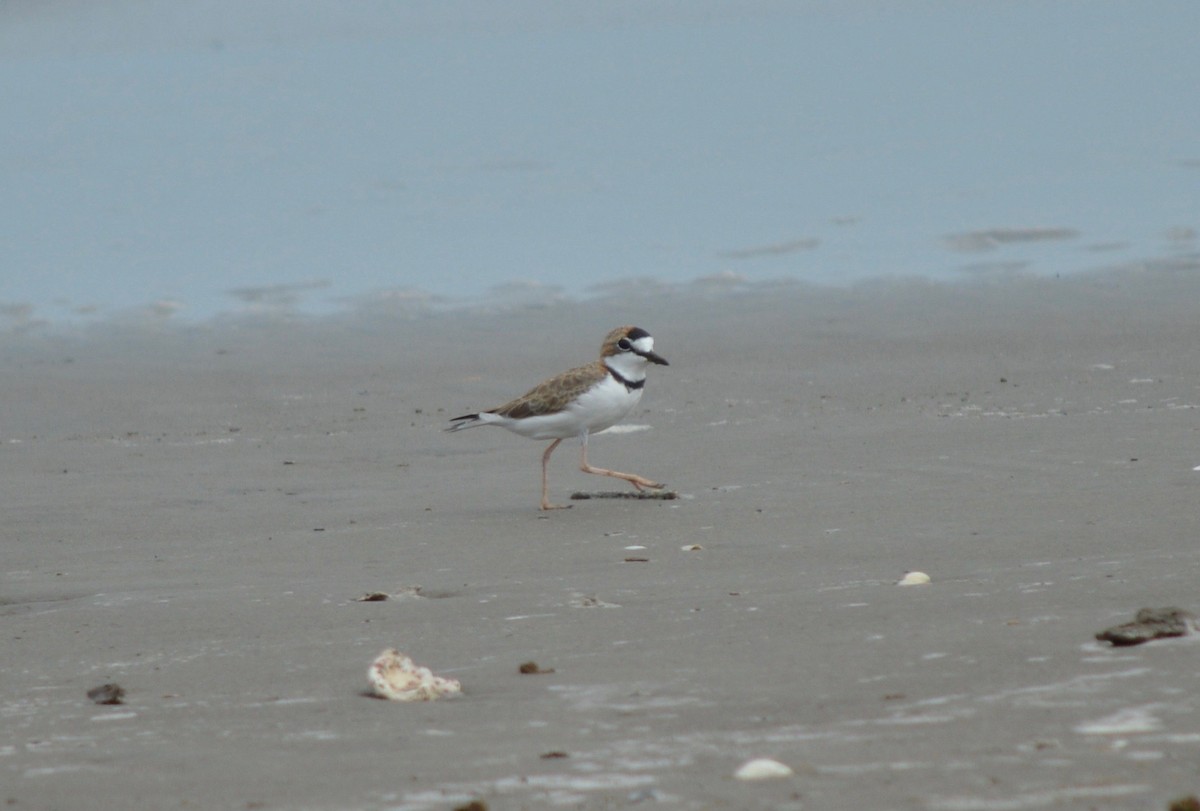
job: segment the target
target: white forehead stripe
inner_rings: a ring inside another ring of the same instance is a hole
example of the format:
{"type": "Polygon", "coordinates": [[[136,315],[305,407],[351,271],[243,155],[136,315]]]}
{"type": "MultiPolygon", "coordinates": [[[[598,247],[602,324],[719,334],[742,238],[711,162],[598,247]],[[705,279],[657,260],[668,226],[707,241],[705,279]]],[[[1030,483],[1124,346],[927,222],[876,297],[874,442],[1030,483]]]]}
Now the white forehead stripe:
{"type": "Polygon", "coordinates": [[[653,351],[654,339],[650,336],[646,336],[631,342],[634,347],[641,352],[649,352],[653,351]]]}

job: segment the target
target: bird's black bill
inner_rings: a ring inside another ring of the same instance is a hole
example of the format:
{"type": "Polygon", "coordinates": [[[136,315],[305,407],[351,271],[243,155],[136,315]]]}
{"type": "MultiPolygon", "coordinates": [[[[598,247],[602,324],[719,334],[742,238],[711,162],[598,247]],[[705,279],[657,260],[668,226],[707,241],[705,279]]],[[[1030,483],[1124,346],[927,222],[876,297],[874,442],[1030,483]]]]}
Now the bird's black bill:
{"type": "Polygon", "coordinates": [[[660,365],[668,366],[669,364],[667,360],[656,353],[652,351],[646,352],[634,350],[638,355],[653,363],[660,365]]]}

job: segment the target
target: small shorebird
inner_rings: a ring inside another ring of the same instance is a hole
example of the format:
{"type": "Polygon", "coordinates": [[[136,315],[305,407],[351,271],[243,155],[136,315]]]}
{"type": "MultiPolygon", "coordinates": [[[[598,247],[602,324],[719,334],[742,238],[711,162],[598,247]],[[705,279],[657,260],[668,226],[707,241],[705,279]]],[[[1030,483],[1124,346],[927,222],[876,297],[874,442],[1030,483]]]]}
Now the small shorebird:
{"type": "Polygon", "coordinates": [[[642,398],[647,363],[668,365],[667,361],[653,351],[654,340],[649,333],[638,327],[624,326],[613,330],[604,338],[598,361],[562,373],[544,381],[519,398],[492,410],[455,417],[447,432],[484,425],[497,425],[522,436],[537,439],[553,439],[542,456],[542,510],[559,509],[570,505],[553,505],[548,500],[547,467],[550,456],[563,439],[580,436],[582,443],[581,468],[584,472],[623,479],[639,490],[665,486],[640,476],[591,466],[587,459],[588,435],[612,426],[627,416],[642,398]]]}

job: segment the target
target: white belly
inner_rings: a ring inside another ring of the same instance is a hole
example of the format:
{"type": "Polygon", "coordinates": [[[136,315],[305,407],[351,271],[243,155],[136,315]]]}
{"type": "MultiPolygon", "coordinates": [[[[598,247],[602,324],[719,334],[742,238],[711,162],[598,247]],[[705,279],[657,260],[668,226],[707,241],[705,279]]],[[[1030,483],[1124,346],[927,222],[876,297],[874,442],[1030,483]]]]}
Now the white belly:
{"type": "Polygon", "coordinates": [[[517,420],[496,419],[492,420],[520,435],[535,439],[569,438],[598,432],[610,427],[626,417],[641,400],[642,389],[630,390],[611,377],[605,377],[601,383],[583,394],[563,410],[557,413],[517,420]]]}
{"type": "Polygon", "coordinates": [[[584,393],[576,402],[573,407],[581,416],[589,433],[599,432],[623,420],[640,401],[643,392],[641,388],[631,390],[610,376],[605,378],[602,384],[584,393]]]}

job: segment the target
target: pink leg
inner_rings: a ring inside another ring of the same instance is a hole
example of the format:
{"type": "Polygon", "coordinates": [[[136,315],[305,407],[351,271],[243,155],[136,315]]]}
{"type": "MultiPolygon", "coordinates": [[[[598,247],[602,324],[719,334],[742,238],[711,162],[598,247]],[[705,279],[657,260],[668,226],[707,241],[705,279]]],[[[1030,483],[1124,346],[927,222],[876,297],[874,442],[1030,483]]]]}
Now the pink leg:
{"type": "Polygon", "coordinates": [[[553,441],[547,448],[542,457],[542,488],[541,505],[540,509],[544,511],[569,508],[572,505],[555,505],[550,503],[548,499],[548,482],[547,467],[551,454],[562,441],[561,438],[553,441]]]}
{"type": "Polygon", "coordinates": [[[645,488],[662,489],[664,485],[634,474],[620,472],[591,466],[587,460],[587,440],[585,436],[583,441],[581,459],[581,468],[583,472],[617,478],[630,482],[639,492],[645,488]]]}

